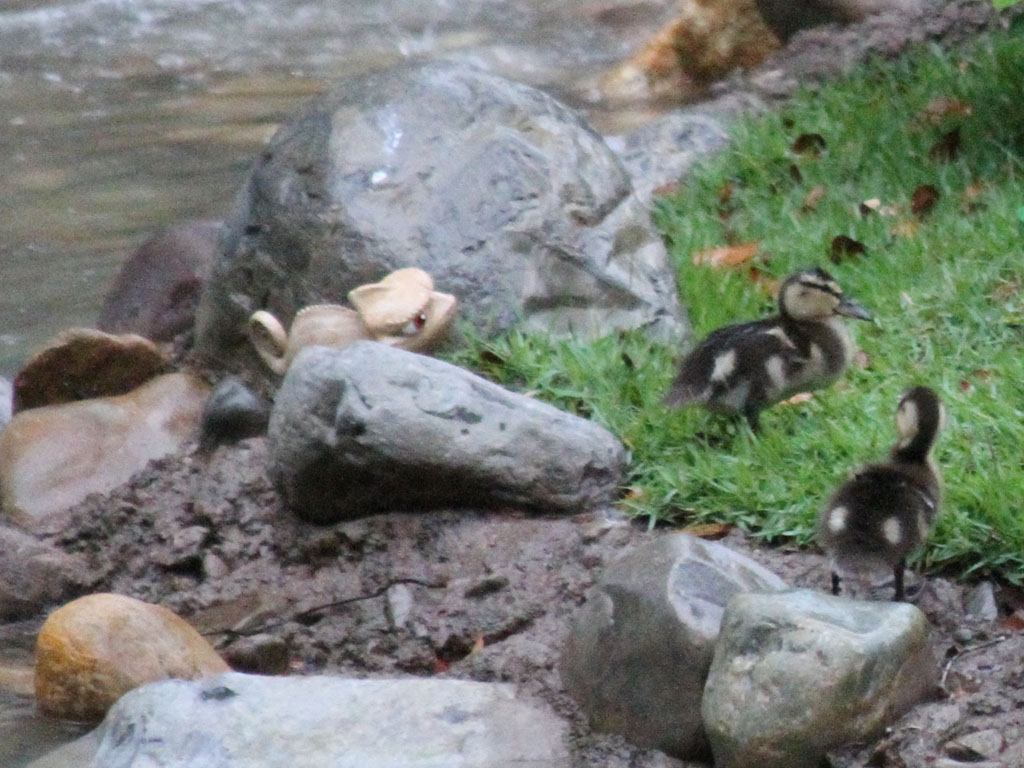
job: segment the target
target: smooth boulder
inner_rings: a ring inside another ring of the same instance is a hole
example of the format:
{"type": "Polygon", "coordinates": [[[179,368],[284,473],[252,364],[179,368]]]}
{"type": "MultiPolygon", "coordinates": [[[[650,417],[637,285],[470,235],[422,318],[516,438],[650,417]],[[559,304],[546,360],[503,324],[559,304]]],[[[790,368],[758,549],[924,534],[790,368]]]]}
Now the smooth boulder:
{"type": "Polygon", "coordinates": [[[0,514],[9,521],[30,531],[45,531],[53,517],[94,492],[106,492],[123,483],[152,460],[173,452],[198,433],[200,415],[209,390],[208,384],[188,373],[159,375],[126,395],[35,408],[16,414],[0,434],[0,514]]]}
{"type": "Polygon", "coordinates": [[[718,768],[818,768],[828,750],[850,743],[875,739],[885,726],[936,689],[937,665],[930,647],[927,619],[919,609],[907,603],[867,602],[802,590],[775,595],[740,594],[728,602],[701,709],[718,768]]]}
{"type": "Polygon", "coordinates": [[[146,683],[171,678],[193,680],[226,672],[229,668],[208,642],[185,621],[166,608],[118,594],[100,593],[79,598],[54,611],[40,629],[36,648],[35,691],[38,704],[45,712],[62,718],[86,721],[99,720],[125,693],[146,683]]]}
{"type": "Polygon", "coordinates": [[[112,334],[88,328],[70,328],[58,334],[32,356],[19,371],[14,381],[13,410],[15,414],[31,408],[74,402],[94,398],[126,394],[163,372],[168,366],[169,360],[150,340],[134,334],[112,334]]]}
{"type": "Polygon", "coordinates": [[[295,677],[263,677],[230,672],[201,682],[166,681],[146,686],[125,695],[94,733],[82,738],[82,748],[74,752],[79,759],[96,749],[82,768],[145,764],[174,768],[237,768],[311,768],[324,765],[334,768],[435,768],[453,766],[464,768],[562,768],[570,764],[564,722],[541,706],[519,700],[512,685],[455,680],[406,679],[398,680],[356,680],[323,676],[295,677]]]}
{"type": "Polygon", "coordinates": [[[639,746],[655,748],[684,759],[704,759],[710,754],[700,715],[700,704],[725,605],[731,596],[741,592],[773,592],[787,588],[778,576],[746,557],[716,543],[679,533],[666,535],[632,551],[609,567],[578,614],[569,632],[561,660],[560,673],[567,690],[579,704],[595,729],[618,733],[639,746]]]}
{"type": "Polygon", "coordinates": [[[503,331],[522,320],[527,328],[554,334],[602,335],[614,330],[644,327],[660,339],[678,339],[687,333],[665,247],[651,223],[648,208],[633,192],[629,176],[609,146],[575,112],[539,90],[463,64],[438,62],[409,64],[349,78],[283,125],[256,161],[228,219],[223,251],[217,258],[197,311],[197,351],[226,368],[257,367],[244,333],[247,318],[257,309],[267,309],[287,326],[300,307],[323,302],[343,303],[347,292],[401,267],[418,266],[431,274],[438,289],[458,297],[460,318],[485,335],[503,331]]]}
{"type": "Polygon", "coordinates": [[[579,512],[613,500],[626,462],[622,443],[601,426],[525,396],[510,391],[449,363],[373,342],[360,341],[341,351],[320,347],[306,348],[295,358],[276,397],[268,430],[271,473],[291,507],[304,519],[325,524],[382,510],[440,507],[514,507],[555,512],[579,512]]]}

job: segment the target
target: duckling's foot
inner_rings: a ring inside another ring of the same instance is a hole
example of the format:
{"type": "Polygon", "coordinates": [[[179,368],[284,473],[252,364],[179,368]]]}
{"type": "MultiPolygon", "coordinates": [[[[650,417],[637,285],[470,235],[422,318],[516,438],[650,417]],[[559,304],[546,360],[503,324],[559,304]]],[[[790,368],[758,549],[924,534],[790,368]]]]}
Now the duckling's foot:
{"type": "Polygon", "coordinates": [[[831,591],[832,595],[839,595],[841,591],[841,578],[837,572],[833,571],[831,574],[831,591]]]}
{"type": "Polygon", "coordinates": [[[744,411],[744,415],[748,422],[751,430],[755,435],[760,433],[761,426],[760,425],[760,412],[756,409],[749,409],[744,411]]]}

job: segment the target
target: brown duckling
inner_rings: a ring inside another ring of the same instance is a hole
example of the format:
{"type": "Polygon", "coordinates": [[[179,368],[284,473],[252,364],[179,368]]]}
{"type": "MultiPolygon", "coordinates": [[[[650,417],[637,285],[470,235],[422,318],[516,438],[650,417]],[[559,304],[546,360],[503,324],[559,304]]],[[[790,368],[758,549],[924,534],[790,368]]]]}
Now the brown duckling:
{"type": "Polygon", "coordinates": [[[840,572],[857,572],[885,567],[893,569],[896,601],[905,600],[904,577],[907,556],[925,541],[937,515],[941,496],[941,479],[930,455],[945,418],[943,405],[934,391],[928,387],[916,386],[904,394],[897,409],[896,419],[899,437],[887,461],[864,466],[836,491],[822,512],[819,524],[819,540],[832,562],[832,594],[840,593],[840,572]]]}
{"type": "Polygon", "coordinates": [[[830,274],[818,267],[800,271],[786,278],[779,289],[777,315],[756,321],[728,326],[715,330],[684,358],[664,402],[671,405],[702,404],[712,410],[745,416],[755,432],[759,429],[759,415],[761,410],[798,392],[825,387],[836,380],[851,360],[854,349],[852,338],[839,316],[870,320],[871,314],[856,302],[844,296],[841,287],[830,274]]]}

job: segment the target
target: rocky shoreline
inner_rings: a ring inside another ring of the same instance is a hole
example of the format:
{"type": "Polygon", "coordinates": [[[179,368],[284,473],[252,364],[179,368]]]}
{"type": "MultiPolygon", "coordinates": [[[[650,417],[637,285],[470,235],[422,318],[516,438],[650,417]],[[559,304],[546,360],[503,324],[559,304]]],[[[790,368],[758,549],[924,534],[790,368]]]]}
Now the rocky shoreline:
{"type": "MultiPolygon", "coordinates": [[[[526,513],[517,502],[490,503],[491,511],[461,510],[449,497],[436,510],[412,511],[414,495],[393,504],[394,509],[322,526],[299,519],[270,478],[271,446],[259,436],[201,451],[194,435],[111,491],[87,497],[37,530],[34,538],[48,549],[35,551],[19,533],[5,533],[4,552],[21,552],[19,563],[5,563],[5,616],[12,620],[3,631],[15,646],[33,636],[41,621],[38,609],[89,592],[116,592],[163,605],[190,620],[236,669],[259,673],[514,683],[524,701],[536,702],[566,728],[567,754],[552,748],[550,759],[580,766],[675,766],[696,765],[591,729],[577,702],[565,690],[559,668],[567,631],[613,561],[671,532],[649,531],[625,520],[610,503],[577,503],[575,516],[526,513]]],[[[1005,617],[1024,606],[1024,595],[1010,587],[987,584],[963,586],[942,578],[930,578],[917,602],[931,627],[930,647],[939,663],[931,696],[886,731],[882,740],[830,753],[834,768],[867,765],[1024,765],[1022,637],[1005,617]]],[[[741,112],[766,108],[801,85],[841,73],[872,51],[894,56],[912,42],[936,38],[951,46],[994,23],[991,11],[977,3],[953,2],[918,24],[884,15],[841,30],[812,30],[799,35],[757,71],[736,76],[717,87],[715,100],[671,116],[623,141],[619,147],[644,200],[726,141],[724,125],[741,112]]],[[[711,533],[729,548],[769,568],[788,585],[824,593],[827,580],[821,557],[815,553],[757,547],[737,530],[711,533]]],[[[71,765],[88,753],[63,751],[37,765],[71,765]]],[[[446,482],[446,477],[419,477],[401,482],[446,482]]]]}

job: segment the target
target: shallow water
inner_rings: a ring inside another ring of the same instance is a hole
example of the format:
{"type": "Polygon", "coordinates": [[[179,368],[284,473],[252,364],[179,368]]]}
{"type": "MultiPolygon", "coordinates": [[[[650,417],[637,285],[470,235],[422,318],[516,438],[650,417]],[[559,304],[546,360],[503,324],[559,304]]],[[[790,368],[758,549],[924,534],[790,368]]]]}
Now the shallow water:
{"type": "Polygon", "coordinates": [[[11,375],[30,350],[64,327],[93,324],[105,293],[122,261],[154,228],[183,219],[224,216],[257,148],[291,110],[338,78],[413,57],[445,57],[466,60],[544,88],[588,112],[599,126],[630,115],[610,113],[594,102],[595,82],[608,66],[630,54],[670,14],[673,0],[345,0],[334,4],[291,0],[8,0],[0,6],[0,375],[11,375]]]}

